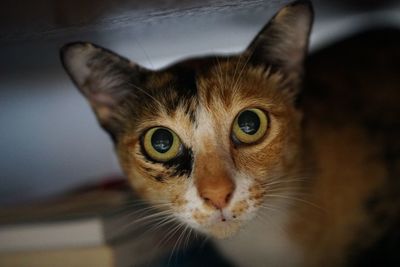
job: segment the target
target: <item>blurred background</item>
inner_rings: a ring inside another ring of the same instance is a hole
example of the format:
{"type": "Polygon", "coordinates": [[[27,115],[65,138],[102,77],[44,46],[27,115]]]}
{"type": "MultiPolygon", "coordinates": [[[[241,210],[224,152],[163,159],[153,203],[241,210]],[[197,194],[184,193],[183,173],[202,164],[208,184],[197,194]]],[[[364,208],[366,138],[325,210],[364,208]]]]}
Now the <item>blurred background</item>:
{"type": "MultiPolygon", "coordinates": [[[[108,137],[98,126],[95,118],[85,100],[74,87],[61,67],[58,52],[63,44],[73,41],[90,41],[108,48],[149,68],[156,69],[183,58],[207,54],[239,52],[244,49],[254,36],[279,8],[291,1],[284,0],[263,1],[259,0],[208,0],[204,1],[186,0],[115,1],[111,0],[61,0],[9,1],[0,2],[0,204],[16,202],[53,195],[85,183],[103,179],[108,176],[121,173],[108,137]]],[[[315,0],[314,4],[316,15],[311,41],[311,52],[317,51],[330,43],[365,29],[383,26],[400,27],[400,2],[379,0],[315,0]]]]}

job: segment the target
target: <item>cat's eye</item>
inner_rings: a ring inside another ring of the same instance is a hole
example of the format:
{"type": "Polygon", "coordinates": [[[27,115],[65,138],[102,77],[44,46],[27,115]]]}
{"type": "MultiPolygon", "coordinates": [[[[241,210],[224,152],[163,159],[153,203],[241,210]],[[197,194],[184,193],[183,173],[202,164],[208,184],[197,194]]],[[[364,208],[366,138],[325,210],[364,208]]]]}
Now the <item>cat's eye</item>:
{"type": "Polygon", "coordinates": [[[143,145],[146,152],[151,158],[157,161],[164,162],[168,161],[172,159],[178,155],[181,145],[179,137],[172,131],[166,128],[162,127],[155,127],[148,130],[145,134],[143,142],[143,145]]]}
{"type": "Polygon", "coordinates": [[[233,139],[241,143],[249,144],[254,143],[260,140],[265,134],[267,130],[268,126],[268,118],[265,112],[259,109],[255,108],[250,108],[252,109],[247,109],[240,112],[235,119],[232,130],[233,139]]]}

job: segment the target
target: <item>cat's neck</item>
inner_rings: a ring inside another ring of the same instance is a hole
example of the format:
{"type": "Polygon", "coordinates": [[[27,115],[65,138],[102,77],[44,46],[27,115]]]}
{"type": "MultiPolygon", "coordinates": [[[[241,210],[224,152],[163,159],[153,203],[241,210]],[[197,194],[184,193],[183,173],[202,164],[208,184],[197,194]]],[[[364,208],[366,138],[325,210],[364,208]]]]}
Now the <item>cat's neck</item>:
{"type": "Polygon", "coordinates": [[[247,224],[237,235],[226,240],[215,240],[215,242],[224,255],[233,260],[240,267],[247,267],[251,261],[251,267],[260,267],[269,266],[284,267],[297,266],[302,258],[302,252],[300,247],[293,243],[286,229],[290,221],[290,213],[286,211],[287,207],[276,207],[275,211],[268,214],[262,213],[256,218],[247,224]]]}

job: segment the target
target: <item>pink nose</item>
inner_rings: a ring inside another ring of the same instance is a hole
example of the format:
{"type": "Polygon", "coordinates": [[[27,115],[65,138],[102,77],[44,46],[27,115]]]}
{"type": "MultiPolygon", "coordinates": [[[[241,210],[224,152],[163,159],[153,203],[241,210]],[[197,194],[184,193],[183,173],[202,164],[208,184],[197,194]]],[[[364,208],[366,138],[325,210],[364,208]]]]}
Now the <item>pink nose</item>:
{"type": "Polygon", "coordinates": [[[222,209],[226,207],[228,204],[231,198],[233,190],[233,184],[229,183],[228,185],[222,186],[215,188],[208,188],[210,187],[205,188],[200,192],[200,196],[203,198],[206,203],[218,209],[222,209]]]}
{"type": "Polygon", "coordinates": [[[206,204],[217,209],[223,209],[228,205],[235,188],[235,185],[230,174],[229,170],[225,167],[221,158],[216,151],[211,151],[211,152],[198,155],[197,160],[198,164],[194,171],[194,174],[196,178],[196,186],[198,191],[198,195],[204,200],[206,204]]]}

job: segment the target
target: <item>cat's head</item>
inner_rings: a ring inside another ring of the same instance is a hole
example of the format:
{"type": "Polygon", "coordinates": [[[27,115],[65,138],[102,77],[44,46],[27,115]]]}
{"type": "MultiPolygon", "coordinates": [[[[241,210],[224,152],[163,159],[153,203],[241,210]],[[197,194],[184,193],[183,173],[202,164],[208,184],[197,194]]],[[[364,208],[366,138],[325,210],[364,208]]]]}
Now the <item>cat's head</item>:
{"type": "Polygon", "coordinates": [[[277,206],[289,199],[295,187],[289,186],[299,168],[301,141],[301,112],[296,108],[295,103],[301,81],[303,60],[306,53],[313,10],[308,2],[298,2],[282,8],[261,31],[242,54],[230,56],[217,56],[185,61],[157,71],[148,70],[107,50],[89,43],[74,43],[63,47],[61,56],[64,66],[74,82],[88,100],[102,126],[113,138],[119,160],[134,189],[145,199],[194,228],[217,237],[226,237],[232,235],[247,221],[253,218],[261,208],[277,206]]]}

